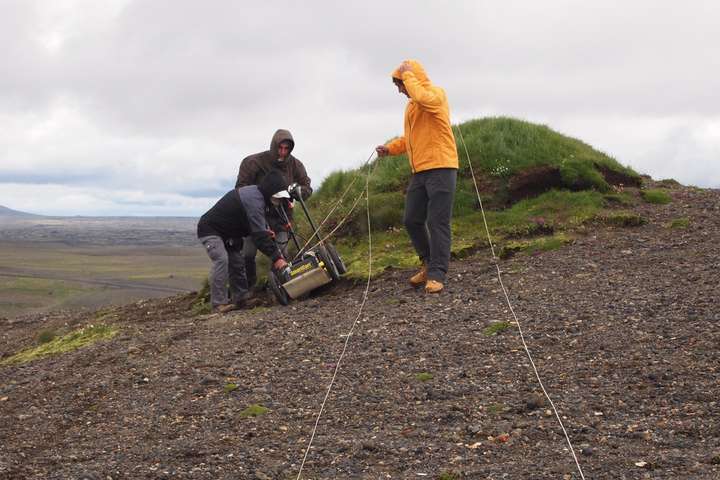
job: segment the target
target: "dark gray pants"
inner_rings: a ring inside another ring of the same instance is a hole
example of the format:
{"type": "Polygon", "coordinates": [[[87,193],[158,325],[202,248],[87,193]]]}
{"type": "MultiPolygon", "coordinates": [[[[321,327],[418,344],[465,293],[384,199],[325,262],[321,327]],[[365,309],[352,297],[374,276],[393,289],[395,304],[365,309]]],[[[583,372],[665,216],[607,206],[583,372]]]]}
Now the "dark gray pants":
{"type": "Polygon", "coordinates": [[[247,293],[244,258],[242,249],[242,245],[226,246],[222,238],[218,236],[206,236],[199,238],[212,262],[209,278],[211,301],[213,307],[230,303],[239,303],[243,301],[247,293]],[[230,287],[230,301],[228,297],[228,282],[230,287]]]}
{"type": "Polygon", "coordinates": [[[428,278],[443,283],[445,279],[449,264],[451,245],[451,229],[450,224],[452,212],[457,173],[456,169],[443,168],[429,170],[413,174],[406,195],[404,218],[404,223],[412,243],[421,260],[426,263],[428,270],[428,278]]]}
{"type": "MultiPolygon", "coordinates": [[[[247,288],[249,289],[253,287],[257,281],[256,260],[257,248],[253,241],[251,236],[244,237],[243,246],[244,262],[247,281],[247,288]]],[[[278,230],[275,234],[275,240],[284,257],[288,258],[287,249],[289,239],[289,235],[287,231],[278,229],[278,230]]]]}

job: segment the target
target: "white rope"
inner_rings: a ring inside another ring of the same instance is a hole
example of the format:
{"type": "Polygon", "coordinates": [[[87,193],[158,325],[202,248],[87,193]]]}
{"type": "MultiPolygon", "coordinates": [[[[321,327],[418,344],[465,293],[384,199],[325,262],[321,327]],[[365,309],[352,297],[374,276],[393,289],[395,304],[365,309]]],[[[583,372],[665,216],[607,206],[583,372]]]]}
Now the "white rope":
{"type": "Polygon", "coordinates": [[[350,329],[347,334],[342,351],[337,362],[330,382],[318,413],[311,436],[309,441],[296,479],[300,480],[302,472],[317,431],[320,419],[330,394],[335,381],[342,361],[346,352],[350,339],[359,320],[368,297],[372,271],[372,241],[370,215],[369,196],[369,188],[370,168],[368,168],[366,179],[365,194],[367,215],[368,237],[368,276],[366,286],[358,313],[350,329]]]}
{"type": "Polygon", "coordinates": [[[498,259],[495,253],[491,236],[474,172],[467,147],[465,143],[459,124],[456,127],[467,157],[475,189],[479,203],[485,228],[493,259],[497,272],[497,276],[507,304],[517,325],[521,341],[527,355],[532,366],[533,371],[544,394],[550,404],[563,432],[581,478],[586,480],[570,439],[553,401],[545,388],[526,342],[520,322],[511,304],[507,290],[502,280],[501,270],[499,264],[498,259]]]}

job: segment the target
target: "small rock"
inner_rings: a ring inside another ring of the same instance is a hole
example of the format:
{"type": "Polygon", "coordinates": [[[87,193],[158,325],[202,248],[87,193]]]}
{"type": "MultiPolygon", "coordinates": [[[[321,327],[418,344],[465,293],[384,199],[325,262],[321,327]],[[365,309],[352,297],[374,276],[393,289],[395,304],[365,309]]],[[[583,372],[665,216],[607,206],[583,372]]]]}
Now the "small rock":
{"type": "Polygon", "coordinates": [[[537,393],[534,393],[528,397],[526,401],[526,407],[528,411],[532,411],[542,407],[545,405],[545,398],[541,395],[537,393]]]}

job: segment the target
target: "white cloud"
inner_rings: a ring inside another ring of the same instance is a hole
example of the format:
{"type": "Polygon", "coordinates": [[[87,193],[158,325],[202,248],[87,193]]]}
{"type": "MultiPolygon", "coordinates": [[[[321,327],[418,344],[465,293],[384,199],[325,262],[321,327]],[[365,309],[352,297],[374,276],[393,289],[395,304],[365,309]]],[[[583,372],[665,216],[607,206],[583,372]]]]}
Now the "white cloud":
{"type": "Polygon", "coordinates": [[[203,213],[218,200],[214,197],[189,197],[176,194],[152,193],[136,190],[116,190],[48,184],[11,184],[2,185],[3,193],[14,199],[12,207],[18,210],[46,215],[67,215],[96,216],[185,216],[196,212],[203,213]]]}
{"type": "MultiPolygon", "coordinates": [[[[573,2],[565,0],[546,2],[315,2],[312,9],[300,2],[148,1],[117,0],[99,3],[88,0],[4,2],[0,23],[1,60],[7,73],[0,77],[0,204],[17,208],[30,202],[7,184],[61,185],[73,192],[90,190],[104,210],[122,213],[141,208],[122,203],[122,195],[141,192],[146,211],[176,213],[181,204],[188,215],[198,215],[204,207],[194,197],[218,196],[232,186],[242,157],[266,149],[276,128],[289,128],[297,139],[295,154],[304,161],[316,187],[331,170],[354,167],[364,162],[374,146],[401,132],[404,102],[390,83],[389,73],[403,58],[418,58],[425,64],[432,79],[447,90],[456,122],[490,114],[515,116],[542,123],[583,140],[643,172],[703,186],[720,186],[718,122],[720,99],[715,93],[720,61],[714,50],[720,39],[715,23],[720,7],[714,2],[573,2]]],[[[81,201],[68,197],[65,214],[88,212],[81,201]]]]}

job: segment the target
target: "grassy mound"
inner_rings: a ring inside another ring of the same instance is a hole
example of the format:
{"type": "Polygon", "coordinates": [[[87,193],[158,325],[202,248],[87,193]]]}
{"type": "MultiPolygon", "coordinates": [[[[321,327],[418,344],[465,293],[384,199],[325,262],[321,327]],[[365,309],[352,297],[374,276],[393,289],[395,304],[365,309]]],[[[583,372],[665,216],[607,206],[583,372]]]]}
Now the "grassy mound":
{"type": "MultiPolygon", "coordinates": [[[[640,176],[630,168],[622,166],[614,159],[579,140],[562,135],[545,126],[509,118],[485,118],[464,123],[454,128],[460,160],[454,210],[456,218],[477,212],[478,206],[465,149],[458,136],[458,127],[462,133],[486,206],[497,208],[506,207],[521,199],[534,197],[552,189],[611,191],[611,185],[640,185],[640,176]]],[[[372,224],[377,231],[401,226],[404,195],[411,173],[407,157],[402,155],[377,159],[368,167],[371,171],[370,181],[372,224]]],[[[345,203],[330,217],[329,226],[334,227],[347,212],[364,187],[366,171],[338,171],[329,175],[310,200],[310,206],[317,216],[326,214],[339,196],[349,188],[345,203]]],[[[358,207],[343,231],[345,235],[365,232],[364,221],[358,207]]]]}
{"type": "MultiPolygon", "coordinates": [[[[640,176],[611,157],[576,139],[565,136],[545,126],[514,119],[501,117],[473,120],[454,127],[460,161],[454,207],[453,232],[453,253],[458,257],[473,252],[487,242],[466,152],[466,147],[488,215],[489,228],[498,241],[514,239],[516,250],[521,243],[516,240],[525,237],[548,237],[535,242],[529,248],[549,249],[568,243],[567,235],[552,239],[563,230],[582,225],[599,216],[606,207],[614,208],[632,205],[635,200],[626,194],[613,192],[613,186],[640,186],[640,176]]],[[[351,271],[359,274],[368,267],[362,260],[366,253],[367,220],[364,201],[361,197],[369,171],[371,226],[376,237],[376,266],[405,266],[416,265],[416,259],[403,228],[404,192],[412,175],[407,157],[402,155],[381,158],[362,168],[348,171],[337,171],[328,176],[308,202],[317,224],[328,218],[323,227],[323,234],[336,229],[333,241],[337,244],[351,271]],[[344,193],[344,201],[336,204],[344,193]]],[[[300,231],[309,231],[301,215],[296,215],[300,231]]]]}

